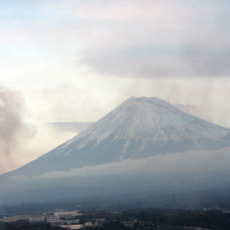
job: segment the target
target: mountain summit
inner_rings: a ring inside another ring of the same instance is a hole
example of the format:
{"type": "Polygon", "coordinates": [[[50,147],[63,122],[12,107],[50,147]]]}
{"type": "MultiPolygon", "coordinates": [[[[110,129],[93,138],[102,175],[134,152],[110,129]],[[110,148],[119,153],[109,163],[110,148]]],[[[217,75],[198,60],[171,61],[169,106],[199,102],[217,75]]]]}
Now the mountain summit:
{"type": "Polygon", "coordinates": [[[10,173],[12,175],[17,175],[32,176],[54,171],[63,171],[83,167],[122,161],[126,159],[139,159],[161,154],[181,152],[220,149],[229,146],[230,134],[230,130],[190,115],[182,111],[162,100],[158,98],[137,97],[131,97],[111,112],[95,123],[90,127],[78,135],[39,158],[20,168],[10,173]]]}

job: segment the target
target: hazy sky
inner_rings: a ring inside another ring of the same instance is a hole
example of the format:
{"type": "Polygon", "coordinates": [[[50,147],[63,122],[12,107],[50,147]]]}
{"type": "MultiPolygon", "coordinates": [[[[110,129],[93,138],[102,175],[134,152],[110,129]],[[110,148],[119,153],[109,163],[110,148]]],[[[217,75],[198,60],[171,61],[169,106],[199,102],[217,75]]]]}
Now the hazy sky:
{"type": "MultiPolygon", "coordinates": [[[[12,110],[7,110],[1,122],[7,123],[8,112],[12,112],[21,126],[17,126],[13,138],[16,147],[8,155],[2,149],[0,167],[0,172],[16,167],[40,155],[73,134],[59,133],[42,124],[47,122],[80,121],[95,121],[110,111],[124,100],[131,96],[150,96],[159,97],[173,104],[183,104],[190,112],[224,126],[230,127],[230,14],[230,3],[226,0],[217,1],[203,0],[188,1],[176,0],[128,0],[124,1],[112,0],[0,0],[0,89],[0,95],[12,94],[11,100],[6,100],[4,95],[0,101],[0,109],[5,112],[9,104],[12,110]],[[12,108],[16,98],[16,105],[23,104],[19,111],[12,108]]],[[[5,125],[1,125],[1,132],[3,137],[5,125]]]]}

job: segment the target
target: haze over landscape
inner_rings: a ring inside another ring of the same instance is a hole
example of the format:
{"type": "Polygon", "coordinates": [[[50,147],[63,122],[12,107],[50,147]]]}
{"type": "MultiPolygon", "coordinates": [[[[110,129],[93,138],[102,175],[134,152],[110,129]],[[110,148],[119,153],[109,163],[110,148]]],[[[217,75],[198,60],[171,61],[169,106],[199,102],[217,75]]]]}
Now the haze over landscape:
{"type": "Polygon", "coordinates": [[[201,191],[207,189],[221,189],[229,186],[230,134],[230,129],[212,123],[186,113],[158,98],[140,97],[131,97],[105,116],[94,123],[71,139],[35,160],[18,169],[0,176],[1,186],[0,195],[3,201],[2,206],[13,202],[17,205],[21,202],[46,202],[50,200],[82,199],[86,197],[105,196],[113,196],[126,195],[131,192],[133,196],[140,194],[154,193],[158,194],[174,192],[201,191]]]}
{"type": "Polygon", "coordinates": [[[220,195],[204,206],[190,198],[186,200],[189,192],[218,191],[214,194],[227,194],[230,189],[230,172],[229,168],[230,156],[230,48],[229,1],[196,1],[168,0],[156,1],[148,0],[106,1],[42,0],[22,1],[0,1],[0,67],[1,71],[0,88],[0,212],[2,207],[30,202],[43,202],[65,200],[81,200],[101,197],[110,201],[127,198],[127,202],[134,203],[151,201],[162,207],[174,207],[170,202],[152,197],[168,194],[185,194],[185,201],[181,202],[181,208],[216,207],[230,209],[226,204],[230,203],[230,197],[220,195]]]}
{"type": "MultiPolygon", "coordinates": [[[[94,122],[131,96],[141,96],[158,97],[174,105],[182,105],[187,111],[225,127],[229,127],[230,106],[227,99],[230,95],[229,62],[229,4],[226,0],[219,2],[201,1],[186,2],[177,0],[169,1],[111,1],[42,1],[11,1],[1,1],[1,48],[0,57],[1,77],[0,81],[1,89],[1,113],[3,117],[5,109],[18,117],[21,123],[27,127],[26,132],[23,126],[12,127],[12,134],[16,141],[8,154],[1,148],[1,158],[0,169],[2,173],[18,167],[38,157],[76,134],[72,132],[58,132],[46,124],[50,122],[94,122]],[[6,101],[4,95],[8,95],[6,101]]],[[[1,121],[1,130],[6,124],[4,117],[1,121]]]]}

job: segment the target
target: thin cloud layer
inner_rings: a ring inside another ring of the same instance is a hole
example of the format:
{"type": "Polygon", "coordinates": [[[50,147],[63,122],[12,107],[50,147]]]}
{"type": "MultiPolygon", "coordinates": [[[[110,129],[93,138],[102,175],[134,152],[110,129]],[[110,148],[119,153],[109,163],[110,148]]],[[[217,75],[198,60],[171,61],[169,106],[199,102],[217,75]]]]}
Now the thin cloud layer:
{"type": "Polygon", "coordinates": [[[220,2],[197,2],[191,3],[179,1],[141,1],[127,1],[123,3],[119,1],[111,1],[107,4],[99,5],[88,2],[84,4],[74,4],[76,11],[76,17],[82,20],[91,22],[88,28],[92,33],[87,45],[81,52],[81,59],[82,63],[89,66],[92,70],[105,75],[110,76],[137,78],[209,78],[226,77],[230,72],[230,41],[229,37],[230,33],[230,26],[228,18],[228,10],[230,6],[226,1],[220,2]]]}
{"type": "MultiPolygon", "coordinates": [[[[67,171],[55,171],[50,173],[46,173],[40,176],[33,177],[36,179],[44,179],[72,177],[82,177],[106,175],[123,175],[148,174],[161,175],[166,174],[177,173],[181,173],[214,172],[229,171],[230,149],[226,148],[221,150],[215,151],[195,151],[180,153],[169,154],[159,155],[147,158],[136,160],[125,160],[121,162],[116,162],[102,165],[94,166],[89,166],[81,168],[74,169],[67,171]]],[[[23,179],[27,179],[24,176],[23,179]]]]}
{"type": "MultiPolygon", "coordinates": [[[[6,26],[5,33],[1,33],[2,41],[10,53],[17,57],[19,54],[24,59],[29,61],[39,69],[34,54],[36,53],[43,65],[51,69],[55,61],[62,65],[66,59],[70,59],[70,55],[75,55],[75,63],[78,69],[84,66],[90,67],[92,73],[98,73],[107,76],[114,76],[130,78],[199,78],[215,78],[226,77],[230,72],[230,32],[229,13],[230,5],[228,1],[198,1],[192,2],[177,0],[152,1],[148,0],[120,1],[111,0],[107,1],[71,1],[51,1],[47,3],[43,1],[33,2],[29,4],[23,3],[14,8],[12,4],[3,4],[3,22],[6,26]],[[10,19],[9,14],[15,15],[15,20],[10,19]],[[10,48],[12,43],[16,44],[15,49],[10,48]],[[53,63],[47,56],[52,56],[53,63]],[[22,45],[27,49],[21,49],[22,45]],[[63,58],[62,53],[66,56],[63,58]]],[[[43,77],[41,72],[38,77],[43,77]]]]}

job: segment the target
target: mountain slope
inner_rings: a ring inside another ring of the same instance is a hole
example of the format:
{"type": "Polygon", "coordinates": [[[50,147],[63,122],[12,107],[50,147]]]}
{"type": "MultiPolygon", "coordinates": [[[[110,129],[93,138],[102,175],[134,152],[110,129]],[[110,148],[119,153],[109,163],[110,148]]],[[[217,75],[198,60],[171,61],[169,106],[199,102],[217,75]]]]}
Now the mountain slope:
{"type": "Polygon", "coordinates": [[[107,115],[95,123],[86,130],[48,153],[28,164],[10,173],[10,175],[20,175],[29,176],[40,175],[47,172],[69,170],[69,169],[102,164],[120,161],[127,159],[138,159],[161,154],[191,151],[194,150],[215,150],[230,146],[230,130],[190,115],[180,110],[160,99],[156,98],[139,98],[131,97],[107,115]]]}

